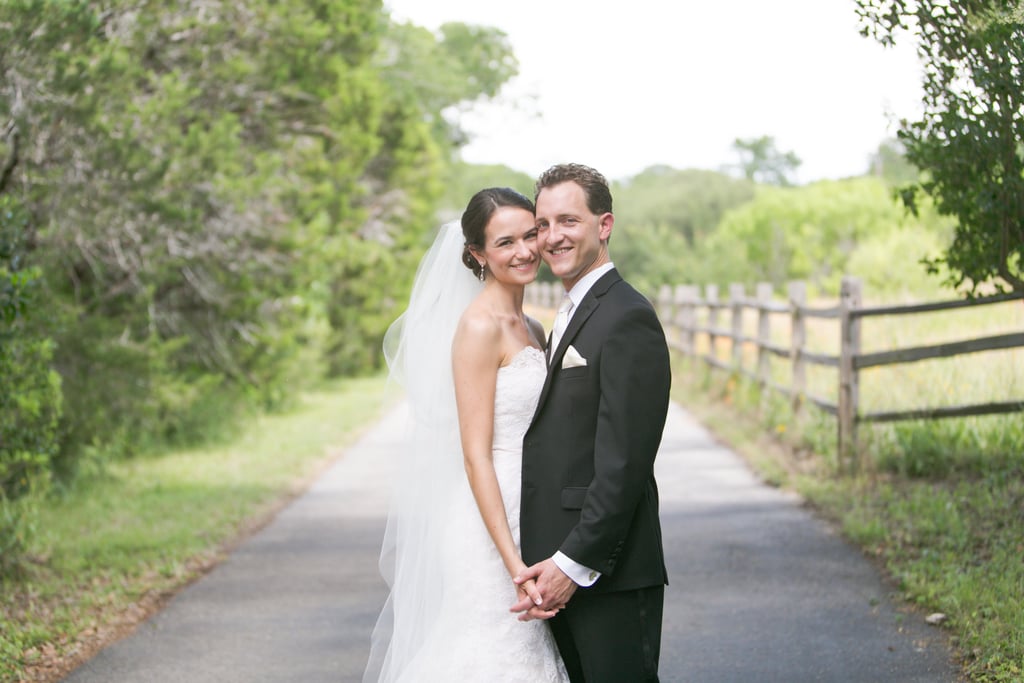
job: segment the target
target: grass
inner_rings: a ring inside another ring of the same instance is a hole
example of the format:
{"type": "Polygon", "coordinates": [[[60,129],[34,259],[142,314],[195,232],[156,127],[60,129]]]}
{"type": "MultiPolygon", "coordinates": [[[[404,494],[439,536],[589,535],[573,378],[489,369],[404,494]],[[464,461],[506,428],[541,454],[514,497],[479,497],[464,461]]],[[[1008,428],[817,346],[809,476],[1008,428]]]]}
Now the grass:
{"type": "MultiPolygon", "coordinates": [[[[786,398],[763,392],[752,382],[680,361],[674,384],[675,398],[750,461],[766,481],[796,490],[882,566],[895,583],[903,599],[929,613],[942,613],[965,674],[972,680],[986,683],[1024,681],[1024,420],[1021,414],[902,423],[865,429],[860,471],[854,476],[836,475],[834,418],[813,411],[795,416],[786,398]]],[[[987,381],[998,384],[1002,375],[992,374],[987,381]]]]}
{"type": "MultiPolygon", "coordinates": [[[[941,613],[965,675],[979,683],[1024,683],[1024,413],[939,420],[859,425],[859,471],[854,475],[837,475],[836,420],[810,406],[796,414],[788,399],[734,373],[730,375],[689,359],[676,359],[672,394],[722,440],[731,444],[767,483],[797,491],[881,566],[897,586],[903,600],[929,613],[941,613]]],[[[1024,348],[1015,348],[871,369],[860,372],[860,413],[1022,400],[1024,396],[1024,348]]],[[[1019,301],[914,315],[869,317],[862,322],[862,353],[1018,332],[1024,328],[1024,302],[1019,301]]],[[[835,320],[807,319],[806,348],[817,353],[838,354],[838,325],[835,320]]],[[[809,392],[835,403],[838,393],[836,369],[809,365],[805,384],[809,392]]],[[[770,314],[770,341],[785,348],[790,344],[788,314],[770,314]]],[[[789,362],[769,357],[769,379],[778,386],[789,386],[792,370],[789,362]]],[[[747,310],[740,321],[744,335],[753,339],[758,332],[756,315],[747,310]]],[[[757,368],[756,350],[748,342],[741,350],[743,368],[757,368]]],[[[732,357],[728,340],[719,339],[715,353],[722,362],[732,357]]],[[[730,311],[720,311],[716,327],[730,327],[730,311]]],[[[697,337],[697,354],[708,354],[707,335],[697,337]]],[[[698,325],[708,325],[707,310],[701,311],[698,325]]],[[[814,303],[821,308],[835,304],[833,300],[814,303]]]]}
{"type": "Polygon", "coordinates": [[[46,501],[39,514],[29,552],[34,562],[22,578],[0,585],[0,682],[52,680],[71,664],[157,608],[167,597],[214,565],[235,542],[269,519],[274,511],[296,494],[382,411],[386,404],[384,378],[340,381],[304,394],[296,407],[285,414],[255,417],[236,439],[216,445],[121,461],[84,480],[59,497],[46,501]]]}
{"type": "MultiPolygon", "coordinates": [[[[921,407],[937,407],[1019,399],[1024,395],[1024,349],[1017,348],[864,369],[860,374],[860,406],[862,413],[921,407]]],[[[861,353],[867,353],[934,344],[1019,332],[1024,328],[1024,302],[1018,300],[982,306],[925,313],[865,317],[861,324],[861,353]]],[[[806,318],[805,350],[836,356],[839,348],[839,323],[834,319],[806,318]]],[[[806,367],[807,392],[835,403],[838,395],[836,369],[809,363],[806,367]]],[[[770,341],[784,349],[790,346],[791,317],[788,313],[769,314],[770,341]]],[[[791,363],[769,355],[770,377],[776,384],[787,385],[791,382],[791,363]]],[[[741,328],[745,337],[754,338],[758,333],[756,313],[748,309],[743,312],[741,328]]],[[[742,366],[751,372],[757,368],[756,348],[752,342],[742,346],[742,366]]],[[[717,358],[731,361],[731,341],[720,337],[716,344],[717,358]]],[[[717,326],[731,328],[730,311],[720,311],[717,326]]],[[[707,335],[698,337],[698,354],[708,354],[707,335]]],[[[812,305],[823,308],[833,305],[835,300],[820,300],[812,305]]],[[[699,325],[707,325],[706,311],[702,311],[699,325]]],[[[864,305],[885,304],[873,301],[864,305]]]]}
{"type": "MultiPolygon", "coordinates": [[[[835,419],[811,406],[796,414],[786,396],[762,389],[752,380],[680,359],[674,388],[677,399],[745,456],[766,481],[798,491],[884,567],[906,601],[930,612],[942,614],[966,675],[978,682],[1024,681],[1024,413],[938,420],[859,425],[857,474],[837,475],[835,419]]],[[[1018,348],[867,369],[860,373],[859,413],[1023,400],[1024,394],[1024,349],[1018,348]]],[[[864,318],[861,326],[862,352],[873,352],[1016,332],[1024,328],[1024,304],[1012,302],[940,312],[864,318]]],[[[807,319],[807,349],[835,355],[839,346],[836,320],[807,319]]],[[[836,369],[812,365],[807,367],[808,392],[834,402],[838,394],[836,369]]],[[[788,314],[770,316],[771,341],[779,346],[790,345],[788,314]]],[[[790,385],[790,362],[771,357],[768,375],[777,386],[790,385]]],[[[742,366],[750,370],[758,364],[752,343],[741,350],[742,366]]],[[[749,311],[741,321],[746,336],[757,334],[757,318],[749,311]]],[[[732,357],[728,340],[715,345],[720,361],[732,357]]],[[[708,353],[707,338],[701,337],[698,352],[708,353]]],[[[729,324],[728,312],[721,313],[718,324],[729,324]]]]}

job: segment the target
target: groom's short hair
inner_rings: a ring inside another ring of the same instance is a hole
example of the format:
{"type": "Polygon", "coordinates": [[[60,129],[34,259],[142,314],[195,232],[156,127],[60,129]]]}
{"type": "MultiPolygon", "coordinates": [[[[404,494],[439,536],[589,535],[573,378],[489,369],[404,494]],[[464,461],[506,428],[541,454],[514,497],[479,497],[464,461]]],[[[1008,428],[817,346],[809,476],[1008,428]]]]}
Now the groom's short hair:
{"type": "Polygon", "coordinates": [[[612,213],[612,199],[607,180],[601,173],[590,167],[580,164],[568,163],[553,166],[544,172],[538,179],[535,186],[535,202],[542,189],[549,188],[564,182],[575,182],[583,189],[587,200],[587,207],[593,214],[598,215],[606,213],[612,213]]]}

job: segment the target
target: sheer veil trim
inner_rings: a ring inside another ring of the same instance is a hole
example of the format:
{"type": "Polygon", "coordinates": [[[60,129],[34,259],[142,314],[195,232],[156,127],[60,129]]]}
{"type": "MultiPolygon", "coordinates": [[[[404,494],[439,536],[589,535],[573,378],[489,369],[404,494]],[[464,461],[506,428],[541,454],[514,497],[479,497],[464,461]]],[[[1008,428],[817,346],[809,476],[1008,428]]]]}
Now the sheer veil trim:
{"type": "Polygon", "coordinates": [[[410,412],[405,444],[397,464],[392,500],[380,558],[380,570],[391,591],[373,632],[370,655],[363,683],[394,682],[421,646],[441,610],[444,587],[441,554],[441,534],[445,527],[454,488],[464,476],[451,367],[451,344],[460,316],[483,286],[461,262],[464,240],[458,221],[443,225],[417,270],[407,310],[389,328],[385,336],[384,351],[392,379],[402,384],[410,412]]]}

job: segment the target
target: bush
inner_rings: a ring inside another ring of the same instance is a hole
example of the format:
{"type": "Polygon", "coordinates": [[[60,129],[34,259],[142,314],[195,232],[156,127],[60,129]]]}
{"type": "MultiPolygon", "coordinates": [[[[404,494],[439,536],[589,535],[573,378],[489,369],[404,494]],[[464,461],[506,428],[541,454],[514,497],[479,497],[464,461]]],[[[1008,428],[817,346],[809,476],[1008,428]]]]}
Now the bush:
{"type": "Polygon", "coordinates": [[[44,477],[48,474],[50,460],[56,448],[61,395],[59,378],[50,367],[51,345],[48,340],[20,339],[8,333],[0,344],[0,375],[4,380],[4,388],[0,396],[0,490],[4,500],[14,500],[28,493],[40,477],[44,477]]]}
{"type": "Polygon", "coordinates": [[[22,257],[27,223],[19,207],[8,198],[0,197],[0,377],[3,383],[0,389],[0,577],[9,574],[18,564],[31,523],[30,507],[19,501],[35,491],[44,489],[49,479],[50,461],[56,451],[61,405],[61,387],[59,378],[51,367],[52,343],[47,339],[36,337],[24,322],[33,312],[33,285],[38,273],[25,267],[22,257]]]}
{"type": "Polygon", "coordinates": [[[0,392],[0,494],[3,500],[13,500],[22,496],[31,489],[36,478],[47,472],[50,458],[55,450],[60,408],[60,380],[50,366],[52,346],[49,340],[36,338],[25,324],[26,317],[32,313],[34,285],[38,273],[24,267],[23,252],[27,222],[19,207],[8,198],[0,197],[0,376],[3,380],[3,388],[0,392]]]}

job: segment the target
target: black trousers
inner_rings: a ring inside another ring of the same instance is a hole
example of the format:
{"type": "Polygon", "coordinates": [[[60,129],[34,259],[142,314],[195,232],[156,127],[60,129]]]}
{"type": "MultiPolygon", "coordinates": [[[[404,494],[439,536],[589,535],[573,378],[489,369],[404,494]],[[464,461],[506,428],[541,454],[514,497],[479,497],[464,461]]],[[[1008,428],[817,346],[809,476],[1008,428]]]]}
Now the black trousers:
{"type": "Polygon", "coordinates": [[[643,589],[591,595],[584,590],[577,591],[563,610],[549,622],[572,683],[657,683],[664,597],[664,585],[643,589]]]}

